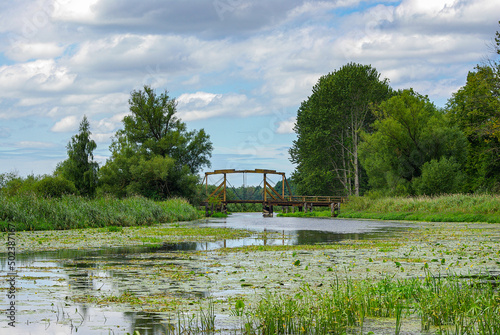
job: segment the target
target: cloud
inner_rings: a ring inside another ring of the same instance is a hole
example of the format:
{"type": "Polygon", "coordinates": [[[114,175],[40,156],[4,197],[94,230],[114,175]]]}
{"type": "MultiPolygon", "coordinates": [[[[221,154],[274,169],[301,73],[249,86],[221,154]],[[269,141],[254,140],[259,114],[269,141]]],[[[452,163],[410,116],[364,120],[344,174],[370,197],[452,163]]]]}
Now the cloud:
{"type": "Polygon", "coordinates": [[[22,62],[27,61],[31,59],[49,59],[60,56],[64,51],[66,47],[56,44],[58,43],[43,43],[31,42],[25,43],[18,41],[5,53],[9,58],[13,60],[22,62]]]}
{"type": "Polygon", "coordinates": [[[24,148],[37,149],[41,149],[52,148],[56,146],[54,143],[38,141],[22,141],[15,144],[16,147],[24,148]]]}
{"type": "Polygon", "coordinates": [[[216,94],[205,92],[190,93],[183,94],[177,98],[179,114],[183,121],[199,120],[208,118],[225,116],[228,117],[239,117],[263,114],[264,110],[253,100],[242,94],[216,94]]]}
{"type": "Polygon", "coordinates": [[[78,129],[79,119],[75,116],[68,116],[55,123],[55,124],[51,129],[52,132],[69,132],[74,131],[78,129]]]}
{"type": "Polygon", "coordinates": [[[58,65],[55,60],[37,60],[29,62],[12,65],[0,66],[0,87],[3,96],[19,96],[24,97],[32,93],[47,93],[59,91],[66,89],[74,82],[76,75],[70,73],[67,67],[58,65]]]}
{"type": "Polygon", "coordinates": [[[296,117],[290,117],[289,119],[282,121],[279,122],[276,131],[276,133],[281,134],[287,134],[294,133],[293,129],[295,125],[296,121],[296,117]]]}

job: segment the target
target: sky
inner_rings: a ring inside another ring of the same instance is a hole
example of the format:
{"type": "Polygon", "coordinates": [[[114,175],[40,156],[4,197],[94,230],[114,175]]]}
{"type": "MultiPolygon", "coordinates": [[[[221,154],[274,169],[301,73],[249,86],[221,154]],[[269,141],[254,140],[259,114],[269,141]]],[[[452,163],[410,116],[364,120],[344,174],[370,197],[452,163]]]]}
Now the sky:
{"type": "Polygon", "coordinates": [[[296,137],[293,128],[296,114],[301,102],[307,99],[319,78],[351,62],[373,66],[396,89],[410,88],[430,98],[437,106],[444,107],[452,94],[465,84],[467,73],[492,55],[491,43],[499,26],[500,0],[422,0],[380,1],[340,0],[336,1],[264,0],[20,0],[14,1],[0,0],[0,173],[17,172],[20,176],[51,174],[58,163],[67,158],[67,145],[85,114],[89,119],[93,138],[98,146],[94,153],[96,159],[102,166],[110,155],[111,138],[122,126],[122,120],[129,112],[128,100],[131,92],[149,84],[159,94],[168,89],[169,96],[176,99],[178,115],[190,129],[205,129],[213,142],[212,169],[270,169],[291,174],[294,169],[287,153],[296,137]]]}

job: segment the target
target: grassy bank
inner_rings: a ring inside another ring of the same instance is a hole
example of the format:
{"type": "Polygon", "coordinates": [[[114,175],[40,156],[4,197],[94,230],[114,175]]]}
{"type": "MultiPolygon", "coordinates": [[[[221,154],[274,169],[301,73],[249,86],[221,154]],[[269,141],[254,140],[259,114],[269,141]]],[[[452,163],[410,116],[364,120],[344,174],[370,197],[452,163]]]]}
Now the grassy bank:
{"type": "MultiPolygon", "coordinates": [[[[406,220],[436,222],[477,222],[500,223],[500,195],[467,195],[459,194],[432,197],[390,198],[382,198],[374,199],[366,197],[352,197],[348,203],[342,204],[339,217],[344,218],[360,218],[390,220],[406,220]]],[[[283,214],[283,216],[296,216],[300,217],[321,216],[330,216],[330,211],[319,211],[310,213],[293,213],[283,214]]]]}
{"type": "Polygon", "coordinates": [[[46,198],[35,195],[24,195],[8,196],[0,195],[0,231],[6,231],[9,223],[15,223],[17,231],[28,230],[57,230],[113,226],[125,226],[148,225],[163,222],[169,222],[191,220],[198,218],[197,210],[183,199],[173,199],[161,202],[156,202],[140,197],[127,198],[122,200],[108,197],[103,198],[89,199],[76,196],[64,196],[60,198],[46,198]]]}

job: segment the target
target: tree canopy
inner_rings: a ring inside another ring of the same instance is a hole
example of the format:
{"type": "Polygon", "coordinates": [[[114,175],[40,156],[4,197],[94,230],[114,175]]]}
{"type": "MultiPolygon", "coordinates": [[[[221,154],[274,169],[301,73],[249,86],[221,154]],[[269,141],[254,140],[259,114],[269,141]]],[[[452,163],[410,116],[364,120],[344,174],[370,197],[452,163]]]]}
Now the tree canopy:
{"type": "Polygon", "coordinates": [[[87,196],[94,196],[97,186],[97,175],[99,167],[97,162],[94,161],[93,151],[97,148],[95,141],[91,139],[90,125],[86,116],[84,116],[79,127],[79,133],[73,136],[67,146],[68,159],[58,164],[55,174],[61,176],[70,181],[74,184],[80,195],[87,196]]]}
{"type": "Polygon", "coordinates": [[[129,100],[130,114],[123,119],[124,128],[118,131],[110,147],[111,157],[100,171],[102,191],[122,196],[137,194],[160,199],[175,196],[181,196],[193,199],[196,192],[196,185],[199,179],[196,173],[205,166],[210,166],[212,144],[204,130],[187,131],[187,127],[176,115],[176,103],[175,99],[170,98],[166,90],[158,96],[150,86],[144,86],[143,90],[133,91],[129,100]]]}
{"type": "Polygon", "coordinates": [[[358,160],[358,147],[360,140],[360,130],[369,131],[370,126],[374,119],[371,108],[389,97],[391,92],[387,79],[380,80],[380,75],[375,69],[368,65],[350,63],[335,71],[320,78],[317,84],[313,87],[312,94],[307,100],[302,103],[298,111],[296,125],[294,129],[297,134],[297,139],[290,150],[291,161],[297,165],[293,178],[297,186],[297,192],[304,194],[342,194],[347,195],[359,193],[363,183],[362,173],[358,160]]]}
{"type": "Polygon", "coordinates": [[[375,189],[384,190],[393,194],[403,194],[416,193],[411,183],[421,176],[426,163],[443,157],[450,158],[460,166],[465,162],[467,155],[467,140],[458,128],[450,125],[444,113],[438,110],[428,98],[417,93],[410,89],[403,91],[380,104],[373,112],[377,119],[373,124],[374,133],[364,133],[363,142],[360,146],[360,154],[362,163],[368,174],[370,186],[375,189]]]}
{"type": "Polygon", "coordinates": [[[500,191],[500,56],[500,34],[497,30],[495,40],[495,57],[485,64],[479,65],[472,71],[468,73],[466,84],[451,96],[447,106],[450,117],[463,131],[469,140],[471,150],[467,161],[468,191],[479,189],[500,191]]]}

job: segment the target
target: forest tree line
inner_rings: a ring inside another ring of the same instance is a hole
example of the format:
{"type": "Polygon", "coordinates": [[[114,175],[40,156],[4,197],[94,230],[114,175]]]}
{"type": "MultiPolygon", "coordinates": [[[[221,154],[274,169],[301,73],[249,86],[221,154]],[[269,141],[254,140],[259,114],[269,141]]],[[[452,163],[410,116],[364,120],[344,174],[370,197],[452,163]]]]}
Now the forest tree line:
{"type": "Polygon", "coordinates": [[[466,84],[451,96],[444,108],[439,108],[425,96],[411,89],[395,90],[390,87],[388,79],[382,79],[376,69],[368,65],[350,63],[333,72],[321,77],[313,88],[312,93],[299,107],[295,129],[297,137],[290,150],[291,161],[297,165],[292,178],[299,194],[308,195],[357,195],[370,194],[376,196],[432,195],[450,193],[500,192],[500,35],[497,31],[494,44],[495,54],[494,58],[476,66],[467,76],[466,84]]]}

